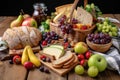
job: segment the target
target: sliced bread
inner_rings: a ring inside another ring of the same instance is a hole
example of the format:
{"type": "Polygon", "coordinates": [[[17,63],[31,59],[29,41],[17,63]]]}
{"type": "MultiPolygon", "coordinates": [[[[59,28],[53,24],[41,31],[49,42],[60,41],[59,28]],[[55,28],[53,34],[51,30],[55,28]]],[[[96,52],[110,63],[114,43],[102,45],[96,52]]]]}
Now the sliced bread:
{"type": "Polygon", "coordinates": [[[78,22],[86,25],[92,26],[93,22],[93,16],[88,12],[82,8],[81,7],[77,7],[76,20],[77,18],[78,22]]]}
{"type": "Polygon", "coordinates": [[[58,59],[52,62],[52,64],[57,65],[62,65],[68,61],[73,57],[73,53],[72,55],[71,51],[67,51],[65,54],[65,55],[58,59]]]}

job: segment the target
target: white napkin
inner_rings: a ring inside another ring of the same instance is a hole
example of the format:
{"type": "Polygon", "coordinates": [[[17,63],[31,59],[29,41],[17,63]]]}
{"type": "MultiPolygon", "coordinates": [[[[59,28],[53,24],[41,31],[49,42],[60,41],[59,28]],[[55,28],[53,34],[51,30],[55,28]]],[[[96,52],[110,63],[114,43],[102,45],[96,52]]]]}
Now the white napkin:
{"type": "MultiPolygon", "coordinates": [[[[112,22],[116,23],[120,23],[120,21],[114,18],[108,17],[108,19],[112,22]]],[[[101,17],[99,17],[96,19],[104,21],[105,18],[101,17]]]]}

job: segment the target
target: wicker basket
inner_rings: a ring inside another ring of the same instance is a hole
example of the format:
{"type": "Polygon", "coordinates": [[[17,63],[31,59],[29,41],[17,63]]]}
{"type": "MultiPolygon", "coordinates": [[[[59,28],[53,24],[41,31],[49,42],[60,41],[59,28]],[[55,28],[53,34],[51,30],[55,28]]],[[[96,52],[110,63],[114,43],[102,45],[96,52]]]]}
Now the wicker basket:
{"type": "Polygon", "coordinates": [[[109,49],[112,45],[112,40],[110,43],[104,44],[96,44],[92,42],[91,42],[86,38],[87,45],[93,50],[100,52],[105,52],[109,50],[109,49]]]}
{"type": "Polygon", "coordinates": [[[50,22],[50,31],[53,31],[57,33],[57,35],[58,33],[60,37],[64,38],[68,38],[68,39],[73,41],[76,42],[81,41],[85,41],[88,34],[92,32],[94,30],[95,26],[94,24],[91,28],[90,28],[86,30],[74,29],[72,33],[68,34],[63,34],[61,30],[58,26],[59,25],[52,22],[50,22]]]}
{"type": "MultiPolygon", "coordinates": [[[[58,26],[58,24],[51,22],[50,23],[50,31],[53,31],[60,35],[62,38],[68,38],[68,39],[73,41],[76,42],[81,41],[85,41],[88,34],[92,32],[94,30],[95,26],[94,24],[91,28],[90,28],[86,30],[74,29],[72,33],[68,34],[63,34],[61,30],[58,26]]],[[[73,3],[74,7],[71,8],[74,9],[75,9],[75,7],[79,1],[80,0],[75,0],[74,5],[73,3]]],[[[84,8],[88,2],[88,0],[84,0],[84,8]]],[[[72,17],[71,17],[73,13],[73,12],[71,12],[70,19],[71,21],[72,17]]]]}

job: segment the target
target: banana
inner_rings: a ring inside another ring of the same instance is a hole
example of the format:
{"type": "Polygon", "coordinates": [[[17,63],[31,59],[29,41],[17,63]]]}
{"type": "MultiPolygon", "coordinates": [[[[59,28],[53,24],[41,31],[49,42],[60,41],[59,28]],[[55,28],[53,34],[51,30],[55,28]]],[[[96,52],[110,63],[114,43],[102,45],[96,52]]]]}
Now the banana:
{"type": "Polygon", "coordinates": [[[29,61],[27,49],[28,49],[28,46],[26,46],[23,51],[21,61],[22,65],[27,61],[29,61]]]}
{"type": "Polygon", "coordinates": [[[27,49],[29,60],[37,67],[38,67],[42,64],[41,63],[38,58],[37,58],[33,52],[31,47],[29,45],[27,49]]]}

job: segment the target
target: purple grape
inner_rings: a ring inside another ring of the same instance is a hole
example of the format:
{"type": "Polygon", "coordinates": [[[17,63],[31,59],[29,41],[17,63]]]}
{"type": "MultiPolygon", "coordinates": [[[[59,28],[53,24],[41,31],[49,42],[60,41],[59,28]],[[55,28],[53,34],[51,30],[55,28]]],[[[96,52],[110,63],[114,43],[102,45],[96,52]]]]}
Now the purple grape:
{"type": "Polygon", "coordinates": [[[40,66],[39,70],[42,72],[44,72],[44,66],[40,66]]]}
{"type": "Polygon", "coordinates": [[[104,33],[100,33],[100,35],[99,35],[101,39],[105,38],[105,34],[104,33]]]}
{"type": "Polygon", "coordinates": [[[93,38],[94,36],[93,32],[90,36],[93,38]]]}
{"type": "Polygon", "coordinates": [[[12,64],[13,64],[13,60],[9,60],[9,63],[12,64]]]}
{"type": "Polygon", "coordinates": [[[52,40],[50,38],[48,41],[48,44],[50,44],[52,40]]]}
{"type": "Polygon", "coordinates": [[[68,38],[64,38],[64,43],[68,42],[68,38]]]}
{"type": "Polygon", "coordinates": [[[74,18],[72,20],[72,24],[77,24],[78,22],[78,20],[74,18]]]}
{"type": "Polygon", "coordinates": [[[47,33],[46,32],[41,36],[46,37],[47,37],[47,33]]]}
{"type": "Polygon", "coordinates": [[[50,32],[47,32],[47,35],[50,35],[50,32]]]}
{"type": "Polygon", "coordinates": [[[94,38],[97,39],[99,39],[99,34],[97,32],[95,35],[94,33],[94,38]]]}
{"type": "Polygon", "coordinates": [[[100,42],[101,44],[105,44],[105,42],[106,44],[105,39],[101,39],[100,42]]]}
{"type": "Polygon", "coordinates": [[[46,67],[44,70],[45,73],[50,73],[48,69],[46,67]]]}
{"type": "Polygon", "coordinates": [[[96,44],[99,44],[100,43],[99,39],[98,39],[94,40],[95,45],[96,44]]]}
{"type": "Polygon", "coordinates": [[[48,56],[46,59],[47,62],[51,62],[51,60],[48,56]]]}
{"type": "Polygon", "coordinates": [[[88,34],[87,37],[91,37],[91,34],[88,34]]]}
{"type": "Polygon", "coordinates": [[[90,41],[94,40],[93,39],[93,38],[89,36],[88,39],[90,41]]]}

